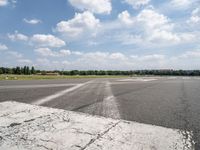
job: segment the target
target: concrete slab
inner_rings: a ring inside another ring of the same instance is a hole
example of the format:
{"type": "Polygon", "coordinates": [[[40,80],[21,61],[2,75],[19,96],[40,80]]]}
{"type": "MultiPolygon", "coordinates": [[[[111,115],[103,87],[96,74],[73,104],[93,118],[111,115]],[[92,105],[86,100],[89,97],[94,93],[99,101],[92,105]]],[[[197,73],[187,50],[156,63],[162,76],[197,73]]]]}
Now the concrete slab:
{"type": "Polygon", "coordinates": [[[37,150],[41,149],[72,150],[108,150],[136,150],[140,149],[147,150],[190,150],[194,149],[191,137],[192,133],[187,132],[187,138],[184,136],[183,131],[150,125],[147,125],[139,123],[107,118],[80,113],[49,108],[14,102],[4,102],[0,104],[0,150],[27,150],[32,149],[37,150]]]}

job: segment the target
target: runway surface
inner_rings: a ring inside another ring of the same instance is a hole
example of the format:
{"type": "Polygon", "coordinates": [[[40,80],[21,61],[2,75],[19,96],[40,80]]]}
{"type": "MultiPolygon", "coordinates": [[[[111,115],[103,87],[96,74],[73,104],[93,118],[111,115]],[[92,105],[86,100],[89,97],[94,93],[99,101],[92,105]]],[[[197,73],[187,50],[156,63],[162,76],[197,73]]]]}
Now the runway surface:
{"type": "Polygon", "coordinates": [[[193,132],[193,139],[195,142],[195,149],[200,149],[200,78],[196,77],[147,77],[145,78],[129,78],[99,79],[74,79],[64,80],[20,81],[0,81],[0,101],[15,101],[63,109],[81,112],[108,117],[133,121],[176,129],[180,129],[184,131],[185,136],[187,139],[187,131],[193,132]]]}

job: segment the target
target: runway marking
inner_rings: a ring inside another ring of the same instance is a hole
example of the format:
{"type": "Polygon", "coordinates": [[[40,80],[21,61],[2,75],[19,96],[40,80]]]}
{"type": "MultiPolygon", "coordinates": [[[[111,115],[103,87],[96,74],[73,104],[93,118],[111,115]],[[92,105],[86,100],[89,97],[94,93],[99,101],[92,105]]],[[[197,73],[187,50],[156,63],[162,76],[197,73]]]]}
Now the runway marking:
{"type": "Polygon", "coordinates": [[[48,84],[34,85],[20,85],[6,86],[0,86],[0,89],[11,89],[14,88],[12,89],[17,88],[39,88],[54,87],[58,87],[73,86],[78,84],[74,84],[70,83],[68,84],[48,84]]]}
{"type": "Polygon", "coordinates": [[[133,79],[127,79],[117,80],[120,82],[130,82],[128,81],[136,82],[140,81],[141,82],[146,82],[158,80],[153,78],[151,79],[139,78],[135,78],[133,79]]]}
{"type": "Polygon", "coordinates": [[[35,105],[40,105],[50,101],[57,98],[62,96],[79,88],[91,82],[91,81],[88,82],[82,83],[77,85],[70,88],[68,88],[59,92],[58,92],[54,94],[41,99],[37,100],[31,103],[35,105]]]}
{"type": "Polygon", "coordinates": [[[105,95],[102,97],[102,100],[97,102],[95,100],[93,103],[81,106],[81,107],[72,110],[76,111],[78,110],[85,113],[94,114],[102,116],[116,119],[120,119],[121,117],[119,110],[119,107],[116,101],[116,97],[113,95],[112,90],[110,86],[110,82],[108,81],[104,82],[101,84],[105,87],[103,93],[101,94],[105,95]]]}
{"type": "Polygon", "coordinates": [[[108,117],[114,118],[115,119],[119,119],[121,118],[117,102],[116,103],[116,99],[112,92],[111,85],[110,87],[110,82],[108,81],[106,82],[106,86],[105,90],[107,97],[105,97],[102,103],[102,109],[103,107],[102,115],[108,117]]]}

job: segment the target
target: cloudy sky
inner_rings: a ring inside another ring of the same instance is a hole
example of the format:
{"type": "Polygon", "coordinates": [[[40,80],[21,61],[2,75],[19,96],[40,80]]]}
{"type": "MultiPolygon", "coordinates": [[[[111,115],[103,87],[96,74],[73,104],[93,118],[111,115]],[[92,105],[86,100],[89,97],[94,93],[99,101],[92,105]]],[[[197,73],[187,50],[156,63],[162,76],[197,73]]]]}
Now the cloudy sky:
{"type": "Polygon", "coordinates": [[[200,69],[200,0],[0,0],[0,66],[6,66],[10,67],[14,66],[33,65],[40,69],[62,69],[66,70],[77,69],[83,70],[88,69],[132,70],[137,69],[200,69]]]}

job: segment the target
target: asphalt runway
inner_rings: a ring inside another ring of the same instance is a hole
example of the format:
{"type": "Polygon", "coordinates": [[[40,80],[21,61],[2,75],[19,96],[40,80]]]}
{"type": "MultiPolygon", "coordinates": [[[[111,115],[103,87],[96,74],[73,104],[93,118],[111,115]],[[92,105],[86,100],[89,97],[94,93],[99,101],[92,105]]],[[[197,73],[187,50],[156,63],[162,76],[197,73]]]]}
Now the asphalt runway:
{"type": "Polygon", "coordinates": [[[5,101],[15,101],[50,107],[82,112],[91,114],[120,119],[161,126],[170,128],[183,130],[186,138],[187,138],[187,131],[193,132],[193,139],[195,142],[195,149],[200,149],[200,78],[196,77],[148,77],[144,78],[134,78],[94,79],[70,79],[66,80],[18,81],[0,81],[0,102],[5,101]]]}

